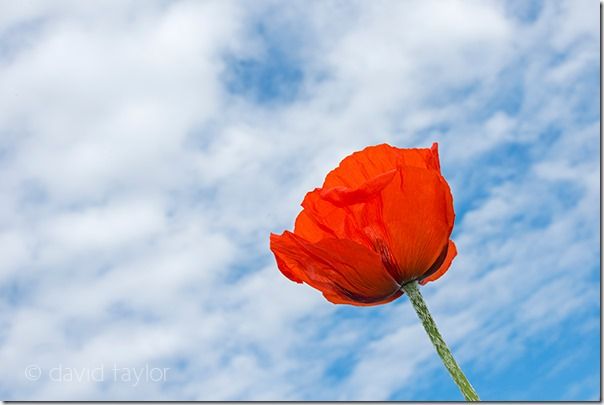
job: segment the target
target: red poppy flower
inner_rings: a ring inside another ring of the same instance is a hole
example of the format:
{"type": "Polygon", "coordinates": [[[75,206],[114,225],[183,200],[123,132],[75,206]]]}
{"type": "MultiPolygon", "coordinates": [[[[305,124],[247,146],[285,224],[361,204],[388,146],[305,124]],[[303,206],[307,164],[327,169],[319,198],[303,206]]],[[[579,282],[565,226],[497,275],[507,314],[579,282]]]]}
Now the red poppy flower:
{"type": "Polygon", "coordinates": [[[389,302],[401,296],[401,285],[417,279],[421,284],[438,279],[446,272],[456,254],[455,245],[450,239],[455,217],[452,197],[448,184],[441,174],[437,143],[429,149],[401,149],[385,144],[368,147],[345,158],[336,169],[328,174],[322,187],[307,193],[302,205],[303,209],[296,219],[294,232],[285,231],[282,235],[271,234],[270,245],[282,273],[294,282],[306,283],[322,292],[331,303],[359,305],[377,305],[389,302]]]}

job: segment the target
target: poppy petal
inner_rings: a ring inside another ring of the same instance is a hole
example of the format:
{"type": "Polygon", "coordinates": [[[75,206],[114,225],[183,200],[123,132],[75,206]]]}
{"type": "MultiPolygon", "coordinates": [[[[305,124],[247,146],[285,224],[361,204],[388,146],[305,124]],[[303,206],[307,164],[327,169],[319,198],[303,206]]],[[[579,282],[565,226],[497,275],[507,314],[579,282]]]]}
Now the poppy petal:
{"type": "Polygon", "coordinates": [[[336,304],[347,304],[357,306],[373,306],[385,304],[390,302],[398,298],[403,294],[403,290],[397,290],[395,293],[388,297],[384,298],[380,300],[376,300],[369,302],[364,302],[345,296],[339,295],[335,295],[329,292],[323,292],[323,296],[330,302],[336,304]]]}
{"type": "MultiPolygon", "coordinates": [[[[311,236],[306,239],[312,241],[318,241],[319,232],[323,232],[323,237],[342,239],[349,239],[370,248],[373,246],[367,236],[364,228],[376,221],[372,220],[381,203],[377,198],[371,199],[365,203],[346,206],[337,206],[322,197],[323,191],[319,188],[307,194],[302,204],[304,216],[296,221],[295,234],[304,237],[311,236]],[[314,224],[314,228],[309,224],[308,218],[314,224]]],[[[348,191],[342,191],[340,197],[348,191]]],[[[374,197],[378,197],[378,192],[374,197]]]]}
{"type": "Polygon", "coordinates": [[[389,238],[387,244],[391,249],[398,268],[401,273],[399,280],[407,281],[415,279],[426,273],[439,257],[447,245],[452,229],[454,217],[452,199],[448,185],[438,172],[414,167],[406,167],[401,170],[400,175],[385,188],[382,193],[383,209],[383,220],[387,227],[389,238]]]}
{"type": "Polygon", "coordinates": [[[316,221],[312,219],[307,210],[303,209],[297,216],[294,227],[294,233],[302,237],[311,243],[315,243],[322,239],[335,237],[335,233],[332,231],[318,225],[316,221]]]}
{"type": "Polygon", "coordinates": [[[395,280],[400,281],[400,274],[393,256],[387,247],[388,233],[382,217],[382,201],[380,191],[388,185],[398,173],[394,170],[379,176],[365,183],[356,189],[341,187],[325,190],[317,189],[307,195],[303,203],[304,210],[297,219],[294,233],[312,242],[316,242],[324,238],[348,239],[356,242],[377,253],[380,257],[386,269],[395,280]]]}
{"type": "Polygon", "coordinates": [[[376,305],[390,301],[399,296],[400,287],[384,268],[378,254],[350,240],[324,239],[316,243],[312,243],[286,230],[282,235],[271,235],[271,249],[278,259],[278,267],[288,278],[302,281],[321,291],[328,300],[335,303],[344,303],[356,305],[376,305]]]}
{"type": "Polygon", "coordinates": [[[440,166],[438,152],[438,146],[435,142],[431,148],[423,148],[403,149],[384,144],[368,147],[358,152],[353,153],[341,161],[340,165],[328,174],[322,188],[331,188],[341,186],[352,188],[358,187],[364,183],[384,173],[400,167],[414,167],[434,170],[440,172],[440,166]]]}
{"type": "Polygon", "coordinates": [[[324,237],[337,238],[346,238],[351,237],[349,232],[350,228],[350,219],[345,211],[325,200],[321,196],[322,189],[316,189],[307,193],[302,203],[303,210],[296,222],[294,230],[295,234],[306,238],[310,241],[314,241],[313,237],[318,236],[321,231],[324,237]]]}
{"type": "Polygon", "coordinates": [[[375,177],[367,181],[357,188],[352,188],[341,186],[321,190],[320,196],[334,205],[340,207],[366,202],[375,196],[390,183],[398,171],[394,169],[375,177]]]}
{"type": "Polygon", "coordinates": [[[457,256],[457,251],[456,246],[452,240],[449,240],[445,258],[435,271],[428,275],[420,281],[420,284],[424,285],[429,282],[434,281],[438,279],[447,272],[453,260],[457,256]]]}

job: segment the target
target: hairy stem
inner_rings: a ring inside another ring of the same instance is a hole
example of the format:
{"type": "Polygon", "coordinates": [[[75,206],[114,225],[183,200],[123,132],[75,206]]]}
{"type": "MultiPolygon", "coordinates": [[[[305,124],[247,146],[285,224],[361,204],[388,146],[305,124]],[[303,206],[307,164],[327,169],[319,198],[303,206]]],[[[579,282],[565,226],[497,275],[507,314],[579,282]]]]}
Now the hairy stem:
{"type": "Polygon", "coordinates": [[[407,294],[413,306],[427,333],[442,361],[460,390],[464,397],[468,401],[478,401],[480,400],[476,392],[471,385],[453,357],[449,349],[443,339],[430,313],[420,292],[416,280],[402,286],[403,291],[407,294]]]}

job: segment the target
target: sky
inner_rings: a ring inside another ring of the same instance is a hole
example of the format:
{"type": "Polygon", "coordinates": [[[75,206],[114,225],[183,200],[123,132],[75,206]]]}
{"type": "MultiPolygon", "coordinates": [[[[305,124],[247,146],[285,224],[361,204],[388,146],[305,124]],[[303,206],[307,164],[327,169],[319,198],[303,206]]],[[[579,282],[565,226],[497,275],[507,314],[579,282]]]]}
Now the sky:
{"type": "Polygon", "coordinates": [[[330,304],[315,290],[282,277],[269,250],[269,233],[291,229],[305,193],[321,185],[325,174],[350,152],[384,142],[400,147],[427,147],[438,141],[442,170],[452,189],[456,213],[453,237],[459,253],[446,275],[421,289],[443,336],[483,400],[600,400],[600,271],[599,2],[590,0],[544,1],[447,0],[365,1],[27,1],[0,0],[0,365],[0,399],[8,400],[461,400],[405,296],[387,305],[363,308],[330,304]]]}

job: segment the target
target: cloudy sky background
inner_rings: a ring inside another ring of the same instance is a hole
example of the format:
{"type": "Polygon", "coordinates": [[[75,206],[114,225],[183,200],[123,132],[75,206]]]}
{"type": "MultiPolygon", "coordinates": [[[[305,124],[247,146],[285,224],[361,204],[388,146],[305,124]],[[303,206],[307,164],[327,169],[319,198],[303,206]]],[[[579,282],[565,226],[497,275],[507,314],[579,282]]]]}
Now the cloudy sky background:
{"type": "Polygon", "coordinates": [[[0,1],[0,398],[62,400],[168,399],[175,400],[456,400],[461,398],[420,326],[406,297],[382,307],[362,308],[330,305],[313,289],[290,282],[279,273],[268,249],[268,233],[290,229],[305,192],[321,184],[325,174],[352,151],[384,141],[403,148],[439,144],[443,171],[452,188],[457,216],[454,236],[460,253],[446,276],[422,289],[442,332],[481,397],[490,400],[599,399],[599,281],[599,5],[597,1],[212,1],[0,1]],[[142,381],[138,384],[114,381],[107,370],[115,365],[126,368],[169,367],[165,382],[142,381]],[[105,381],[50,381],[48,370],[60,366],[79,370],[105,366],[105,381]],[[37,364],[43,372],[39,381],[28,381],[23,370],[37,364]]]}

